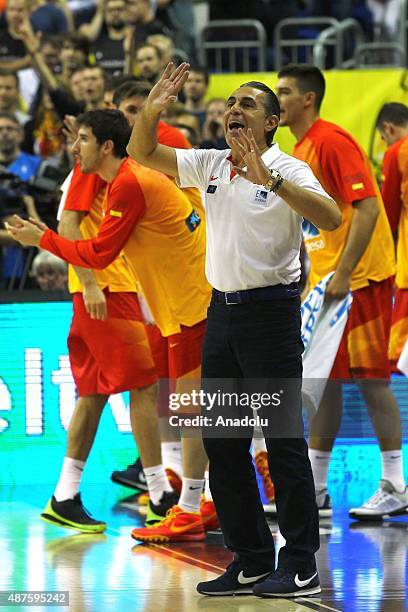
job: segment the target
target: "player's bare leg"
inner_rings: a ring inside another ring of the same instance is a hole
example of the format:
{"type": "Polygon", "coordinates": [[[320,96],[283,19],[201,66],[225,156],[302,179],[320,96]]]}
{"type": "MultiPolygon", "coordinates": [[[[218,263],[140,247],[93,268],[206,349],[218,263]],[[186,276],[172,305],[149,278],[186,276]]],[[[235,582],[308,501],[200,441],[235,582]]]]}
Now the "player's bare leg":
{"type": "Polygon", "coordinates": [[[177,503],[178,495],[171,486],[162,462],[157,409],[157,402],[158,386],[155,384],[150,386],[130,391],[130,417],[133,435],[138,448],[144,471],[149,495],[148,510],[146,523],[150,525],[160,521],[165,515],[168,509],[177,503]]]}
{"type": "Polygon", "coordinates": [[[107,395],[91,395],[84,397],[79,397],[76,404],[70,423],[67,434],[67,447],[66,456],[78,460],[85,462],[88,457],[93,444],[102,413],[104,407],[109,396],[107,395]]]}
{"type": "Polygon", "coordinates": [[[408,507],[408,488],[405,483],[403,472],[403,462],[401,446],[401,421],[399,408],[394,395],[390,388],[388,380],[370,379],[361,379],[357,381],[363,394],[380,445],[382,470],[381,478],[378,488],[370,498],[359,507],[349,509],[349,515],[353,518],[364,520],[380,520],[391,515],[406,514],[408,507]]]}
{"type": "Polygon", "coordinates": [[[77,402],[69,425],[67,439],[67,450],[58,482],[54,494],[41,516],[48,522],[87,533],[97,533],[106,530],[106,523],[93,519],[82,505],[79,489],[83,470],[93,444],[102,412],[109,396],[97,394],[79,398],[77,402]]]}
{"type": "Polygon", "coordinates": [[[319,516],[324,517],[331,516],[332,512],[330,498],[327,488],[327,479],[332,449],[341,424],[342,412],[342,387],[340,382],[329,380],[326,387],[323,397],[316,414],[311,420],[309,424],[309,456],[311,463],[315,482],[316,494],[316,499],[319,510],[319,516]]]}

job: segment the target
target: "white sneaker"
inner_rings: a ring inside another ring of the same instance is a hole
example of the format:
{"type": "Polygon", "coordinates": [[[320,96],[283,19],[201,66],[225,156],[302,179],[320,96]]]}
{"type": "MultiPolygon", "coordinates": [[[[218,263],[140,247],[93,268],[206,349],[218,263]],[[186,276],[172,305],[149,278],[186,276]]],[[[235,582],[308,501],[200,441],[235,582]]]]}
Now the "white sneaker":
{"type": "Polygon", "coordinates": [[[319,513],[319,518],[327,518],[332,516],[332,509],[330,496],[327,488],[324,488],[316,492],[316,502],[318,507],[319,513]]]}
{"type": "Polygon", "coordinates": [[[387,480],[380,480],[379,487],[377,491],[361,506],[357,508],[353,508],[349,510],[349,517],[361,520],[381,520],[388,517],[397,515],[408,514],[408,487],[407,485],[402,493],[397,492],[392,483],[387,480]]]}

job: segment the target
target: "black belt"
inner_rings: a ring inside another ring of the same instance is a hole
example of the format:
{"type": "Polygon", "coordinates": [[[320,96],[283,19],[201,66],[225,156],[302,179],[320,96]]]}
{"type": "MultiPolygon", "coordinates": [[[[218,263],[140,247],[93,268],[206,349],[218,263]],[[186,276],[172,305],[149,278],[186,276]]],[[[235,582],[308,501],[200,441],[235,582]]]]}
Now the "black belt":
{"type": "Polygon", "coordinates": [[[294,298],[299,296],[299,286],[297,282],[286,285],[280,284],[265,287],[239,291],[222,292],[215,289],[212,290],[212,300],[216,303],[222,303],[227,305],[244,304],[242,303],[254,302],[278,300],[294,298]]]}

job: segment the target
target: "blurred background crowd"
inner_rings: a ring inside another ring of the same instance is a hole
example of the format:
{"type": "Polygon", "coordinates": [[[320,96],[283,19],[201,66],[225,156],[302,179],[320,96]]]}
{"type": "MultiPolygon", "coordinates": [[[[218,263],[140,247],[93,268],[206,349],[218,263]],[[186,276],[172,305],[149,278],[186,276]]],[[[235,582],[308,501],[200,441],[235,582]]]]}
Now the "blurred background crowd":
{"type": "MultiPolygon", "coordinates": [[[[118,106],[118,100],[126,105],[126,113],[135,115],[167,63],[189,61],[192,68],[181,98],[168,112],[165,121],[181,130],[193,147],[226,148],[222,124],[225,102],[222,98],[208,98],[209,75],[217,68],[204,58],[199,46],[200,34],[207,23],[215,20],[258,19],[266,31],[267,69],[272,69],[274,61],[274,29],[278,21],[285,18],[326,16],[340,20],[351,17],[358,21],[368,41],[377,37],[392,40],[397,27],[399,0],[210,0],[206,2],[186,0],[54,0],[0,0],[0,289],[13,290],[34,288],[62,290],[66,285],[66,264],[49,254],[39,253],[34,249],[25,250],[16,245],[3,229],[3,222],[15,213],[36,218],[55,228],[60,193],[59,188],[72,166],[69,123],[64,125],[67,116],[73,118],[85,110],[118,106]]],[[[227,40],[231,30],[222,26],[217,35],[220,40],[227,40]]],[[[241,30],[242,40],[247,34],[241,30]]]]}

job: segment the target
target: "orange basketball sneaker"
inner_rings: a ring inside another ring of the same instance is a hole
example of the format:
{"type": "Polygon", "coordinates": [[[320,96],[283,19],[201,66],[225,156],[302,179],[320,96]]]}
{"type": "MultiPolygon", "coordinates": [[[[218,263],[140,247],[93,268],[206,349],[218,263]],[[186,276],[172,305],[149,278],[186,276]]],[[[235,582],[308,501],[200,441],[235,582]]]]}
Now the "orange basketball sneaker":
{"type": "Polygon", "coordinates": [[[200,541],[205,539],[205,533],[202,518],[200,513],[190,513],[175,505],[167,511],[166,517],[161,521],[151,526],[133,529],[131,533],[132,538],[145,542],[160,543],[189,541],[200,541]]]}
{"type": "Polygon", "coordinates": [[[260,451],[256,453],[254,459],[255,465],[258,473],[262,479],[265,495],[269,503],[272,504],[275,502],[275,495],[274,486],[270,476],[268,464],[268,455],[266,451],[260,451]]]}
{"type": "Polygon", "coordinates": [[[220,525],[217,516],[214,502],[211,500],[206,500],[204,496],[201,499],[200,507],[200,511],[205,532],[207,531],[219,529],[220,525]]]}

